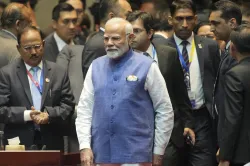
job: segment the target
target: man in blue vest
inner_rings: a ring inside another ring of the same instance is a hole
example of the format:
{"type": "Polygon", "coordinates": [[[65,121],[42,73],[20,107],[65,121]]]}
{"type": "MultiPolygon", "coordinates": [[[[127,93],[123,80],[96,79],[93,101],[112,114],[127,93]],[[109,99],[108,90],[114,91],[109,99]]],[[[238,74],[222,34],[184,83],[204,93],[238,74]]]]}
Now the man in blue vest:
{"type": "Polygon", "coordinates": [[[104,43],[107,54],[93,61],[87,73],[85,80],[83,89],[78,106],[78,112],[76,122],[76,127],[78,138],[80,144],[81,158],[82,165],[90,166],[94,163],[101,166],[106,164],[114,166],[126,165],[161,165],[164,152],[171,135],[173,124],[173,111],[165,81],[157,65],[152,58],[147,57],[130,49],[129,44],[134,37],[132,26],[129,22],[121,18],[113,18],[107,22],[105,26],[104,43]]]}

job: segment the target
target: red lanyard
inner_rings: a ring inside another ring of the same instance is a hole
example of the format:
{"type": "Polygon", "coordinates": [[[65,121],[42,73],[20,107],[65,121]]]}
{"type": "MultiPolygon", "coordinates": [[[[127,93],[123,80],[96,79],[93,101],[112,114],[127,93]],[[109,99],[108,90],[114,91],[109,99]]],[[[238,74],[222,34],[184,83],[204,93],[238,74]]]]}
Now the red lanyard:
{"type": "Polygon", "coordinates": [[[29,77],[34,84],[42,95],[42,91],[41,88],[39,84],[34,78],[31,73],[27,70],[26,70],[29,77]]]}

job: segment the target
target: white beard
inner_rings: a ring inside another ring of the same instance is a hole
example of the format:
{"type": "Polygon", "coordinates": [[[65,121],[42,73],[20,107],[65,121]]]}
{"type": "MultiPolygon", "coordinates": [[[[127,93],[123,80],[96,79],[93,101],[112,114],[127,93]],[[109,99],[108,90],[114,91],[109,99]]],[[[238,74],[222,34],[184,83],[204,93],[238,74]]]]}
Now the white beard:
{"type": "Polygon", "coordinates": [[[119,50],[115,51],[107,51],[107,56],[112,59],[115,59],[121,56],[122,55],[119,50]]]}

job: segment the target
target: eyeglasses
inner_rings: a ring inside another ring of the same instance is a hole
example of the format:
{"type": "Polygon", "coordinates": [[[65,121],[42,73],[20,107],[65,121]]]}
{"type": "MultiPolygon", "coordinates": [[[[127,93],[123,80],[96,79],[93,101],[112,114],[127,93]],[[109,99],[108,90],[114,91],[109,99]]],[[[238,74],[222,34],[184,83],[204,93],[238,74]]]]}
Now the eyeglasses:
{"type": "Polygon", "coordinates": [[[36,52],[37,52],[41,50],[42,46],[42,44],[35,44],[37,45],[27,46],[22,47],[24,46],[21,47],[27,52],[30,53],[32,53],[32,51],[33,47],[36,52]]]}

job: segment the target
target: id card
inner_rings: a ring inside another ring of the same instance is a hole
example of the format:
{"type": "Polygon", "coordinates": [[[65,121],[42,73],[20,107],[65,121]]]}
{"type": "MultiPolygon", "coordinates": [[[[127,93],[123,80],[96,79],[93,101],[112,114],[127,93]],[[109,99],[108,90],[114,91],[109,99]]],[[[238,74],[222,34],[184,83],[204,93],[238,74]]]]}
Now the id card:
{"type": "Polygon", "coordinates": [[[190,90],[188,90],[188,95],[193,109],[194,107],[195,109],[196,104],[195,103],[195,96],[194,92],[193,92],[190,90]]]}

